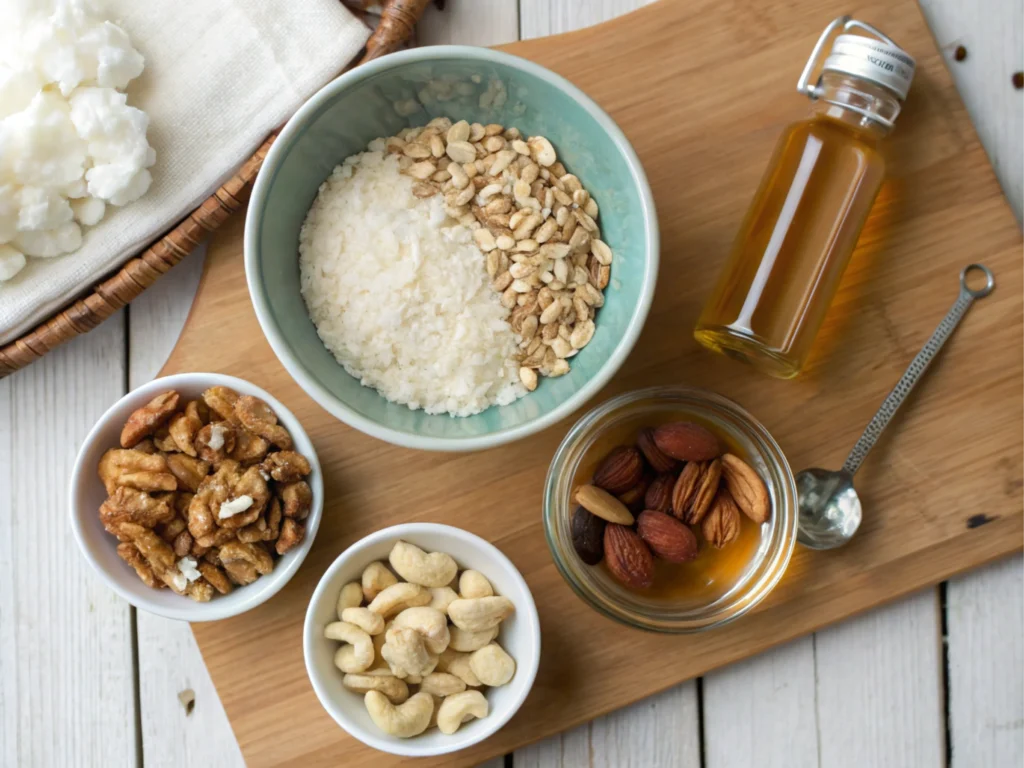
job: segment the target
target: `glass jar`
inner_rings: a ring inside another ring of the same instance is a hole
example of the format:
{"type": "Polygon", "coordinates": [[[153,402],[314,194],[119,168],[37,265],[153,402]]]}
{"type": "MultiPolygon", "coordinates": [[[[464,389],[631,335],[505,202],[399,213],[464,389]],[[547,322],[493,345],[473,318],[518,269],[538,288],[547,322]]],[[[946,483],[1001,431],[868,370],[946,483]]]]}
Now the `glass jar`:
{"type": "Polygon", "coordinates": [[[695,329],[695,339],[709,349],[747,361],[766,373],[783,378],[794,377],[803,366],[884,179],[885,163],[879,145],[891,130],[913,76],[914,60],[878,31],[843,16],[824,31],[797,88],[814,100],[809,117],[787,127],[780,138],[758,190],[742,224],[719,281],[706,302],[695,329]],[[817,84],[807,84],[808,75],[829,35],[838,27],[870,29],[878,38],[845,33],[837,37],[817,84]]]}
{"type": "Polygon", "coordinates": [[[729,399],[706,391],[683,387],[655,387],[625,393],[600,404],[582,417],[566,435],[553,457],[545,484],[543,512],[545,535],[557,569],[576,594],[599,613],[635,628],[664,633],[690,633],[721,626],[751,610],[767,596],[783,576],[796,542],[796,489],[793,474],[778,444],[755,418],[729,399]],[[629,590],[612,577],[605,567],[585,565],[574,549],[571,536],[572,494],[575,486],[589,481],[598,462],[616,445],[633,444],[640,429],[677,420],[695,421],[709,428],[760,475],[768,491],[772,512],[768,520],[756,527],[750,541],[734,541],[736,558],[726,549],[711,554],[722,564],[710,570],[699,558],[692,563],[705,577],[674,594],[654,589],[643,592],[629,590]]]}

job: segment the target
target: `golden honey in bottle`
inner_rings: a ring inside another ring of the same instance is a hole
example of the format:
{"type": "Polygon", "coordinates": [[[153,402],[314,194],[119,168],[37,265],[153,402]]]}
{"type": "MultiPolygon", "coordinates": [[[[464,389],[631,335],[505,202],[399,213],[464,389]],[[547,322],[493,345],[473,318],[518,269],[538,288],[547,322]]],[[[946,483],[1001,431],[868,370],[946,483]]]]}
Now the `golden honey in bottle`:
{"type": "Polygon", "coordinates": [[[810,117],[789,126],[781,136],[752,203],[741,226],[724,269],[699,318],[694,338],[709,349],[749,362],[766,373],[783,378],[795,377],[803,366],[884,179],[885,162],[879,146],[891,130],[914,73],[915,61],[880,31],[843,16],[832,23],[822,35],[800,79],[798,90],[813,99],[810,117]],[[809,83],[810,74],[830,36],[841,28],[816,84],[809,83]],[[869,32],[872,36],[846,32],[855,28],[869,32]]]}

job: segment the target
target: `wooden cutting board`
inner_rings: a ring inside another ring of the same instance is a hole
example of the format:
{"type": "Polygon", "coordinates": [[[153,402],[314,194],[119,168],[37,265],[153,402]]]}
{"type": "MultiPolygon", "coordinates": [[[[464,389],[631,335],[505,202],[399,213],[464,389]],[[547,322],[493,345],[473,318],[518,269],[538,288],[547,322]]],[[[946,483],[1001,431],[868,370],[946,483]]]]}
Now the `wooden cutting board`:
{"type": "Polygon", "coordinates": [[[919,68],[907,108],[890,140],[891,172],[828,319],[807,373],[795,382],[774,381],[696,348],[690,332],[780,130],[808,110],[793,84],[816,38],[837,9],[819,0],[790,0],[767,7],[757,0],[665,0],[623,18],[572,34],[504,46],[507,50],[548,66],[582,87],[615,118],[639,152],[653,187],[662,230],[662,263],[654,305],[641,340],[620,373],[595,401],[641,386],[680,382],[720,392],[742,403],[767,425],[795,467],[840,465],[866,422],[957,296],[957,272],[967,262],[982,261],[996,272],[997,290],[976,306],[857,477],[866,512],[860,534],[846,549],[821,554],[798,548],[783,582],[757,612],[721,630],[685,637],[658,636],[627,629],[597,615],[572,594],[553,567],[541,529],[541,488],[549,458],[574,418],[513,446],[467,455],[434,454],[394,448],[336,422],[301,392],[270,352],[251,309],[243,272],[240,216],[215,239],[186,329],[162,373],[208,369],[242,376],[272,391],[304,422],[317,448],[327,484],[323,525],[306,564],[279,596],[245,616],[193,628],[248,765],[385,765],[399,762],[350,739],[322,710],[304,674],[300,632],[307,601],[324,569],[347,545],[377,528],[414,520],[443,522],[466,528],[497,544],[518,565],[536,596],[542,622],[543,656],[535,688],[516,718],[488,742],[456,756],[420,761],[422,765],[471,765],[588,720],[645,696],[1022,548],[1022,238],[915,1],[868,2],[851,12],[876,24],[918,57],[919,68]]]}

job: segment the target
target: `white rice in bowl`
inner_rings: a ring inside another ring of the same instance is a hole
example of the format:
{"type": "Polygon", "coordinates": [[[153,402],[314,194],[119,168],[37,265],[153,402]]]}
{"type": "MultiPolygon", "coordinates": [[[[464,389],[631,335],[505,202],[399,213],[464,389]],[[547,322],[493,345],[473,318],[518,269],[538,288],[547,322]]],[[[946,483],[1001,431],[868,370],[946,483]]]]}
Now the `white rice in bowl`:
{"type": "Polygon", "coordinates": [[[369,151],[347,158],[322,185],[299,234],[301,293],[322,341],[348,373],[389,400],[432,414],[473,415],[493,405],[505,405],[526,394],[514,357],[519,339],[508,323],[509,312],[489,285],[483,254],[473,241],[472,229],[446,216],[442,195],[421,199],[412,194],[414,180],[400,172],[398,156],[369,151]]]}

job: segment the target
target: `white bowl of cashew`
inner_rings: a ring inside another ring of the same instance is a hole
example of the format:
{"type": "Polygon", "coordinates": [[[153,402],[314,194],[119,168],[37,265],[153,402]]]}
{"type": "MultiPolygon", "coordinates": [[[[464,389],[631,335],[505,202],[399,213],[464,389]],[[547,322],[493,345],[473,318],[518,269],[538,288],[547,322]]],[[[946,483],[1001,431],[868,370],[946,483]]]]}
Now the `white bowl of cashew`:
{"type": "Polygon", "coordinates": [[[411,523],[384,529],[362,539],[343,552],[328,568],[314,592],[307,610],[303,631],[304,655],[307,672],[320,703],[339,725],[352,736],[375,749],[402,756],[419,757],[453,753],[479,743],[497,731],[514,715],[528,695],[536,676],[540,655],[540,624],[535,604],[526,582],[511,561],[495,547],[476,535],[454,527],[428,523],[411,523]],[[406,739],[384,732],[371,720],[363,695],[345,688],[342,683],[344,675],[333,663],[340,641],[326,638],[324,632],[327,625],[338,621],[338,598],[343,587],[352,582],[360,582],[364,570],[374,561],[387,563],[389,554],[398,541],[408,542],[427,552],[443,552],[454,558],[460,571],[471,569],[480,572],[489,580],[495,594],[510,599],[515,611],[500,623],[496,641],[515,661],[515,673],[506,685],[482,688],[488,704],[488,715],[464,722],[455,733],[448,735],[433,727],[406,739]]]}

